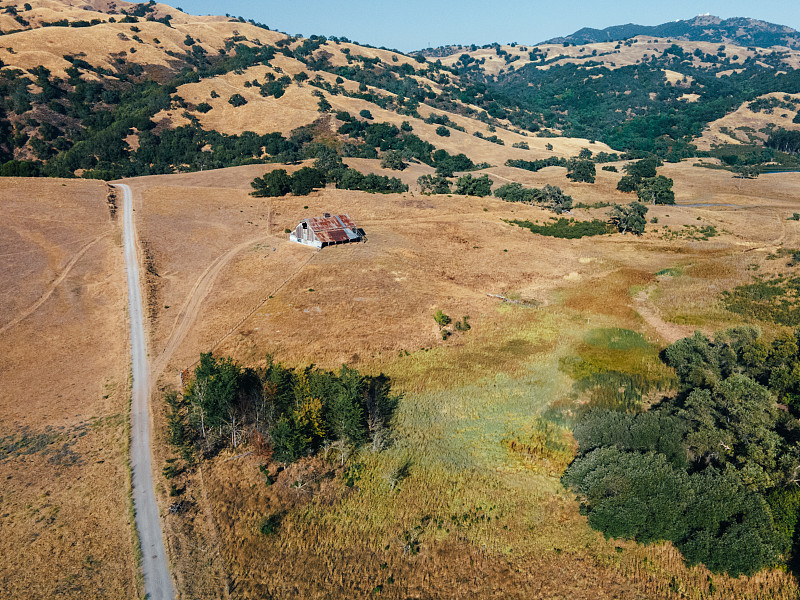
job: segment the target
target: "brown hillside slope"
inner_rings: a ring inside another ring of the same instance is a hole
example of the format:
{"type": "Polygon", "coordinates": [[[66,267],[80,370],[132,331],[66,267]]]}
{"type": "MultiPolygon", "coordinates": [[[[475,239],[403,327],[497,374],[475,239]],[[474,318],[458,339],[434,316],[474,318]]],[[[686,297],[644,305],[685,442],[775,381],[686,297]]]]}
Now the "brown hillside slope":
{"type": "MultiPolygon", "coordinates": [[[[538,50],[539,54],[549,64],[538,64],[537,69],[548,69],[550,65],[594,63],[613,69],[643,62],[653,55],[660,55],[674,43],[690,55],[697,49],[708,54],[716,54],[720,45],[707,42],[678,41],[646,36],[639,36],[623,42],[607,42],[565,47],[560,44],[544,44],[536,46],[516,45],[501,45],[456,53],[441,59],[444,65],[455,66],[463,53],[478,61],[485,60],[481,67],[486,74],[495,76],[502,72],[516,70],[528,64],[535,64],[543,62],[539,59],[534,63],[530,60],[529,53],[534,50],[538,50]],[[507,57],[498,55],[497,50],[507,53],[507,57]]],[[[741,63],[749,57],[756,57],[773,52],[773,49],[749,48],[733,45],[726,45],[726,51],[731,57],[736,56],[735,62],[741,63]]],[[[797,69],[800,64],[800,50],[789,50],[785,61],[787,65],[797,69]]],[[[700,59],[692,54],[691,59],[694,66],[708,66],[700,59]]]]}
{"type": "MultiPolygon", "coordinates": [[[[309,73],[306,66],[299,61],[279,55],[267,66],[252,67],[239,74],[231,73],[180,86],[177,94],[190,105],[189,111],[205,129],[212,129],[229,134],[239,134],[245,131],[253,131],[260,134],[278,131],[288,134],[295,128],[310,124],[319,117],[317,89],[307,83],[292,82],[281,98],[261,97],[258,86],[245,87],[245,82],[264,82],[268,73],[277,77],[305,72],[331,84],[335,83],[336,76],[326,72],[309,73]],[[235,108],[228,102],[232,94],[240,94],[247,100],[247,104],[235,108]],[[204,114],[194,108],[201,103],[208,103],[213,109],[204,114]]],[[[355,116],[362,110],[369,110],[373,116],[373,122],[389,122],[399,127],[405,120],[411,124],[415,135],[453,154],[464,152],[476,162],[503,164],[510,158],[535,159],[550,156],[575,156],[583,148],[590,148],[595,152],[614,152],[608,145],[579,138],[543,138],[523,135],[511,130],[498,128],[493,132],[487,124],[474,118],[422,104],[418,110],[422,119],[383,109],[368,100],[322,92],[334,111],[346,111],[355,116]],[[424,119],[433,113],[446,116],[465,129],[465,133],[452,128],[449,138],[435,134],[438,125],[425,123],[424,119]],[[495,135],[505,142],[503,146],[475,137],[475,131],[487,137],[495,135]],[[530,150],[513,148],[513,143],[528,143],[530,150]],[[545,149],[547,144],[553,145],[552,150],[545,149]]],[[[189,124],[181,109],[172,109],[159,112],[153,120],[175,126],[189,124]]],[[[345,79],[342,87],[351,92],[356,92],[359,83],[345,79]]]]}
{"type": "MultiPolygon", "coordinates": [[[[66,19],[71,22],[82,20],[99,19],[105,22],[89,27],[41,27],[4,35],[0,39],[0,58],[7,67],[27,70],[41,65],[47,68],[56,76],[65,78],[65,70],[71,64],[62,57],[69,55],[81,58],[94,66],[115,71],[127,64],[138,64],[150,71],[150,76],[158,77],[159,69],[174,71],[182,67],[170,53],[181,56],[192,49],[185,42],[188,35],[208,53],[216,55],[235,36],[243,36],[240,43],[271,44],[287,36],[246,23],[236,22],[223,17],[204,17],[185,14],[165,5],[157,5],[159,13],[174,15],[171,27],[159,22],[140,19],[135,23],[108,22],[109,14],[84,10],[75,3],[57,0],[42,0],[32,12],[45,15],[38,20],[51,21],[66,19]]],[[[120,3],[114,13],[117,21],[125,15],[118,11],[129,3],[120,3]]],[[[21,10],[22,2],[16,3],[19,16],[26,15],[21,10]]],[[[1,14],[4,19],[12,18],[6,14],[1,14]]],[[[0,22],[0,29],[7,30],[4,26],[0,22]]]]}
{"type": "Polygon", "coordinates": [[[800,124],[793,122],[800,109],[800,95],[777,92],[760,96],[757,101],[768,101],[777,105],[773,107],[755,111],[751,108],[752,102],[745,102],[736,110],[715,121],[711,122],[701,136],[694,142],[700,150],[707,150],[716,145],[731,144],[759,144],[766,140],[770,129],[777,128],[800,130],[800,124]]]}

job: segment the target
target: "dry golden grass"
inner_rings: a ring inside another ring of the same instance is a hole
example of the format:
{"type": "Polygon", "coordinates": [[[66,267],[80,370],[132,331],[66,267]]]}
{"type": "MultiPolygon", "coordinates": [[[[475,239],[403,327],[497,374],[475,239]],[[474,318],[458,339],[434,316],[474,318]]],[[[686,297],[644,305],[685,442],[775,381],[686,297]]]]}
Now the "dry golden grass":
{"type": "MultiPolygon", "coordinates": [[[[245,82],[265,82],[268,73],[278,77],[307,71],[304,63],[278,54],[268,66],[257,66],[246,69],[242,74],[230,73],[178,87],[178,95],[193,107],[204,102],[213,107],[208,113],[192,112],[203,127],[229,134],[240,134],[246,130],[262,134],[278,131],[287,134],[296,128],[310,123],[320,117],[317,106],[319,99],[311,94],[319,89],[306,84],[291,83],[282,98],[262,97],[257,86],[245,87],[245,82]],[[234,108],[228,101],[233,94],[240,94],[247,100],[247,104],[234,108]],[[220,96],[212,98],[212,90],[220,96]]],[[[412,125],[414,134],[453,154],[465,151],[474,161],[500,165],[510,158],[520,158],[530,160],[552,156],[575,156],[584,148],[591,148],[595,153],[614,151],[605,144],[578,138],[544,138],[528,136],[503,128],[491,132],[486,124],[466,116],[433,109],[423,103],[419,109],[421,119],[398,114],[362,99],[324,93],[334,111],[346,111],[354,115],[365,109],[371,111],[375,122],[388,122],[398,126],[405,120],[412,125]],[[438,136],[435,132],[438,125],[425,123],[424,119],[433,113],[445,114],[454,122],[464,128],[465,132],[452,129],[449,137],[438,136]],[[504,146],[474,137],[476,131],[487,137],[495,135],[504,141],[504,146]],[[527,142],[531,150],[513,148],[513,143],[527,142]],[[548,144],[553,146],[552,150],[545,149],[548,144]]],[[[189,121],[183,114],[183,108],[160,111],[153,119],[157,122],[164,121],[173,126],[187,125],[189,121]]],[[[329,73],[313,73],[329,83],[335,85],[335,76],[329,73]]],[[[358,83],[346,79],[342,85],[350,92],[358,90],[358,83]]]]}
{"type": "MultiPolygon", "coordinates": [[[[88,56],[92,65],[115,70],[114,58],[119,57],[130,63],[142,64],[156,74],[159,69],[169,69],[175,61],[167,52],[183,54],[190,49],[183,43],[188,34],[210,54],[216,55],[234,35],[243,35],[250,44],[273,44],[286,35],[258,28],[248,23],[232,22],[224,17],[204,17],[185,14],[165,5],[158,5],[157,15],[172,14],[172,28],[158,22],[140,20],[137,24],[107,22],[90,27],[41,27],[4,35],[0,44],[0,55],[6,67],[26,70],[41,65],[49,69],[55,77],[66,77],[65,70],[71,65],[62,57],[66,54],[82,57],[88,56]],[[133,39],[134,34],[141,39],[141,43],[133,39]],[[139,28],[138,32],[133,31],[132,27],[139,28]]],[[[98,19],[108,21],[110,14],[82,9],[83,3],[71,3],[52,0],[41,0],[34,3],[32,24],[66,19],[70,21],[98,19]]],[[[11,16],[3,14],[0,29],[7,31],[21,27],[11,16]]],[[[24,2],[15,2],[20,15],[29,20],[29,13],[22,8],[24,2]]],[[[118,8],[133,4],[119,1],[118,8]]],[[[118,20],[121,14],[117,11],[113,13],[118,20]]],[[[96,77],[87,73],[86,78],[96,77]]]]}
{"type": "MultiPolygon", "coordinates": [[[[674,43],[680,45],[688,55],[698,49],[707,54],[717,54],[719,43],[682,41],[646,36],[638,36],[628,41],[632,44],[628,45],[623,42],[603,42],[565,47],[561,44],[543,44],[536,47],[547,60],[559,59],[538,68],[547,69],[551,66],[572,63],[598,62],[610,69],[618,68],[644,62],[652,55],[660,55],[674,43]],[[591,56],[595,50],[597,55],[591,56]]],[[[494,76],[504,71],[516,70],[530,63],[529,53],[534,47],[524,45],[499,45],[500,49],[508,53],[510,57],[519,56],[517,60],[508,65],[504,57],[498,56],[494,48],[481,48],[471,51],[466,48],[452,55],[441,59],[443,64],[453,66],[462,54],[468,54],[476,60],[484,59],[485,63],[481,67],[486,73],[494,76]]],[[[741,64],[748,58],[771,53],[771,48],[747,48],[726,43],[726,51],[733,62],[741,64]]],[[[796,69],[800,63],[800,52],[791,49],[786,59],[787,64],[796,69]]],[[[692,59],[694,66],[710,66],[693,55],[692,59]]],[[[683,78],[684,74],[678,73],[673,75],[666,73],[667,79],[683,78]]]]}
{"type": "Polygon", "coordinates": [[[0,578],[3,598],[138,598],[137,569],[134,550],[132,516],[129,511],[128,434],[128,338],[125,317],[127,302],[118,224],[110,218],[104,182],[5,178],[0,181],[0,278],[4,282],[0,302],[0,472],[3,485],[0,496],[0,578]]]}

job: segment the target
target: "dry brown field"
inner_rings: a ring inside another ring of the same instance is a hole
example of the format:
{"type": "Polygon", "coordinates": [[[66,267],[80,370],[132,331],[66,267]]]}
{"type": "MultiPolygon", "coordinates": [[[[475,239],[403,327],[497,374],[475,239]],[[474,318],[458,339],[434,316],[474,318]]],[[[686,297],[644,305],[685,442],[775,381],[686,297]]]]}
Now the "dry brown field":
{"type": "MultiPolygon", "coordinates": [[[[166,518],[170,547],[184,597],[346,597],[376,593],[393,598],[467,596],[606,598],[789,598],[798,591],[793,578],[776,570],[737,580],[686,567],[671,546],[644,547],[608,539],[589,529],[571,497],[561,489],[556,472],[521,465],[503,450],[502,440],[549,406],[569,401],[570,381],[557,366],[594,327],[627,327],[661,347],[697,329],[709,332],[743,320],[722,307],[718,294],[759,274],[785,270],[785,263],[767,259],[780,248],[800,247],[800,223],[785,220],[799,209],[800,174],[776,174],[739,182],[729,172],[704,169],[685,161],[659,170],[675,180],[677,206],[650,206],[648,230],[642,237],[617,234],[568,240],[538,236],[504,221],[509,219],[550,220],[552,212],[490,198],[421,195],[412,181],[428,167],[401,176],[413,183],[408,193],[385,195],[327,189],[302,197],[252,198],[249,181],[274,165],[258,165],[189,174],[133,178],[137,228],[148,255],[152,366],[159,388],[176,384],[178,370],[193,366],[202,351],[231,356],[245,366],[262,366],[267,352],[288,365],[352,366],[369,373],[387,372],[404,395],[396,422],[396,444],[390,451],[358,457],[368,475],[352,490],[321,460],[294,465],[267,488],[257,455],[226,453],[178,480],[193,508],[166,518]],[[368,242],[316,250],[289,243],[285,229],[322,212],[347,213],[367,232],[368,242]],[[469,314],[472,330],[443,341],[431,316],[439,308],[456,319],[469,314]],[[384,475],[410,455],[415,459],[411,474],[398,492],[389,491],[384,475]],[[281,533],[267,538],[257,531],[262,517],[282,513],[281,533]],[[497,519],[454,526],[453,514],[481,515],[492,509],[497,519]],[[692,230],[713,225],[718,234],[707,240],[692,239],[692,230]],[[407,554],[408,537],[419,536],[419,554],[407,554]],[[526,306],[505,303],[487,293],[526,301],[526,306]],[[655,275],[668,267],[680,269],[681,276],[655,275]]],[[[619,174],[598,171],[597,184],[569,183],[562,167],[532,173],[502,166],[486,170],[497,184],[515,180],[529,186],[558,185],[581,203],[628,202],[633,196],[615,191],[619,174]]],[[[579,208],[571,213],[574,218],[606,218],[608,208],[579,208]]],[[[347,159],[357,169],[391,175],[374,161],[347,159]]],[[[158,487],[162,502],[170,502],[165,479],[158,487]]],[[[171,456],[163,441],[162,421],[160,461],[171,456]]]]}
{"type": "Polygon", "coordinates": [[[128,467],[129,352],[126,319],[127,298],[119,228],[106,202],[106,183],[93,181],[3,178],[0,182],[0,374],[0,596],[6,598],[132,598],[139,597],[138,570],[129,500],[130,482],[128,467]]]}

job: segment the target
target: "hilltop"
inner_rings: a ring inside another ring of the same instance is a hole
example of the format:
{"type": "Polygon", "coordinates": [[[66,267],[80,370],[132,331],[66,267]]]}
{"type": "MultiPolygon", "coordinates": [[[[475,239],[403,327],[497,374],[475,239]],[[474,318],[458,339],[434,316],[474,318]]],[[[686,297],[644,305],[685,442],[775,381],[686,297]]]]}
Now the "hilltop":
{"type": "Polygon", "coordinates": [[[732,18],[724,20],[712,15],[700,15],[691,19],[665,23],[653,26],[630,24],[609,27],[601,30],[590,28],[583,28],[570,35],[552,38],[544,43],[549,44],[568,43],[582,45],[603,42],[624,40],[639,36],[646,36],[684,41],[699,41],[765,48],[776,46],[783,46],[793,48],[800,46],[800,33],[789,27],[749,18],[732,18]]]}

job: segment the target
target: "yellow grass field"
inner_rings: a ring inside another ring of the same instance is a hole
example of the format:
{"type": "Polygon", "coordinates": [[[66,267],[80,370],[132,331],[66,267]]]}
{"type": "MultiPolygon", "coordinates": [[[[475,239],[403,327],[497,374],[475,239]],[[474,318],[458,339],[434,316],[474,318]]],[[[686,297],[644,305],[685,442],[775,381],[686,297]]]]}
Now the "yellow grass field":
{"type": "Polygon", "coordinates": [[[0,278],[3,282],[0,298],[0,490],[0,595],[6,598],[139,598],[138,572],[129,501],[129,474],[127,464],[129,383],[129,358],[124,274],[119,227],[106,202],[107,186],[101,182],[48,179],[29,180],[6,178],[0,179],[0,278]]]}
{"type": "MultiPolygon", "coordinates": [[[[338,134],[343,110],[360,119],[391,123],[452,154],[465,153],[495,185],[557,186],[574,199],[574,208],[559,216],[540,206],[458,194],[423,195],[417,181],[435,170],[415,159],[402,171],[385,170],[377,159],[343,158],[351,169],[402,179],[409,191],[384,195],[326,187],[304,196],[253,198],[251,181],[272,169],[300,170],[314,159],[291,165],[268,164],[130,178],[144,293],[152,394],[154,482],[178,599],[446,598],[743,600],[796,599],[800,592],[795,574],[779,568],[736,579],[686,565],[674,546],[607,539],[593,529],[559,479],[577,450],[571,427],[592,402],[577,373],[602,374],[601,363],[653,383],[643,406],[674,392],[674,373],[658,359],[663,347],[696,331],[712,334],[731,325],[756,324],[767,340],[789,329],[771,322],[753,322],[726,309],[722,293],[758,278],[800,270],[800,173],[763,174],[747,181],[693,159],[661,165],[657,172],[673,180],[677,205],[649,205],[644,235],[609,233],[572,240],[535,234],[512,220],[544,225],[558,218],[609,223],[612,206],[637,199],[616,189],[627,162],[598,164],[595,184],[570,182],[563,166],[532,171],[506,166],[507,159],[531,160],[615,151],[595,140],[557,137],[557,130],[525,135],[507,121],[491,120],[442,91],[459,76],[400,53],[327,40],[312,56],[340,67],[378,59],[374,80],[399,65],[410,65],[434,105],[419,104],[414,116],[383,108],[354,93],[392,94],[306,65],[291,54],[306,41],[225,17],[199,17],[156,3],[152,17],[173,16],[171,26],[154,21],[114,22],[135,4],[105,0],[30,0],[30,10],[13,1],[32,29],[23,31],[11,11],[0,10],[0,59],[5,68],[28,70],[40,65],[65,78],[69,54],[112,72],[137,66],[161,83],[174,76],[193,45],[216,57],[232,52],[231,43],[282,48],[267,62],[178,86],[154,117],[155,132],[191,124],[226,135],[283,133],[313,124],[315,140],[337,148],[355,140],[338,134]],[[180,391],[179,373],[193,370],[203,352],[232,357],[242,367],[259,369],[272,358],[291,368],[353,369],[390,378],[399,402],[386,449],[326,447],[285,467],[271,460],[271,451],[254,442],[191,462],[168,443],[166,392],[180,391]],[[366,234],[366,241],[318,250],[292,243],[288,234],[301,219],[347,213],[366,234]],[[593,347],[590,339],[619,328],[643,342],[631,355],[593,347]],[[261,84],[286,75],[291,81],[280,98],[261,96],[261,84]],[[434,318],[438,310],[471,327],[443,333],[434,318]],[[62,19],[102,21],[87,28],[49,26],[62,19]],[[557,440],[556,449],[534,446],[543,428],[557,440]],[[446,115],[448,132],[426,118],[446,115]],[[235,93],[247,103],[230,104],[235,93]]],[[[132,510],[128,460],[130,379],[126,290],[120,221],[111,186],[97,180],[0,178],[0,424],[0,598],[143,598],[132,510]]],[[[622,42],[539,46],[540,67],[594,62],[611,69],[648,62],[674,41],[641,36],[622,42]]],[[[754,112],[747,104],[708,126],[698,148],[764,141],[769,123],[795,130],[796,108],[754,112]]],[[[466,52],[492,77],[530,65],[532,47],[516,44],[459,51],[440,60],[452,68],[466,52]]],[[[675,67],[662,76],[692,103],[691,79],[675,67]]],[[[773,50],[726,45],[735,67],[773,50]]],[[[703,67],[693,50],[716,54],[719,43],[683,42],[688,61],[703,67]]],[[[16,114],[11,125],[20,139],[40,124],[16,114]]],[[[785,62],[800,69],[800,51],[788,50],[785,62]]],[[[121,133],[134,149],[140,143],[135,129],[121,133]]],[[[789,102],[781,92],[760,99],[789,102]]]]}
{"type": "MultiPolygon", "coordinates": [[[[649,56],[661,54],[673,44],[673,40],[648,36],[637,36],[623,42],[604,42],[576,45],[565,47],[561,44],[543,44],[536,47],[549,63],[537,68],[546,69],[553,65],[561,65],[571,63],[580,64],[588,62],[599,62],[602,66],[613,69],[644,62],[649,56]]],[[[489,74],[496,75],[503,71],[517,70],[530,62],[529,53],[534,47],[524,45],[499,45],[498,49],[508,53],[510,59],[518,56],[513,62],[507,62],[505,58],[498,55],[495,48],[464,49],[441,59],[443,64],[451,66],[457,62],[462,54],[467,54],[476,60],[485,60],[481,69],[489,74]]],[[[733,61],[740,64],[750,57],[756,58],[760,55],[770,53],[771,49],[742,47],[734,44],[726,44],[727,49],[732,56],[738,56],[733,61]]],[[[708,42],[680,41],[681,47],[689,54],[699,49],[706,54],[716,54],[720,44],[708,42]]],[[[795,69],[800,62],[800,51],[789,50],[786,60],[795,69]]],[[[676,81],[683,78],[683,74],[665,73],[666,80],[676,81]]],[[[696,57],[691,57],[695,66],[706,65],[703,61],[696,57]]]]}

